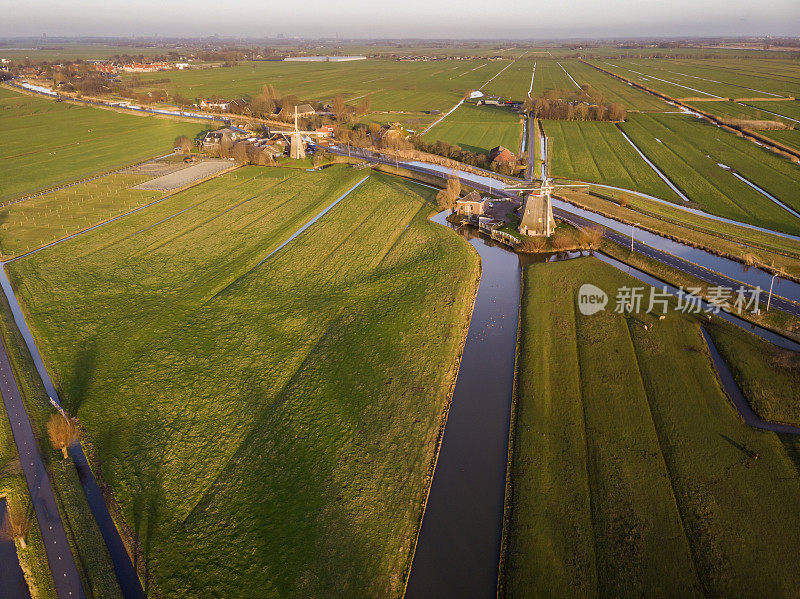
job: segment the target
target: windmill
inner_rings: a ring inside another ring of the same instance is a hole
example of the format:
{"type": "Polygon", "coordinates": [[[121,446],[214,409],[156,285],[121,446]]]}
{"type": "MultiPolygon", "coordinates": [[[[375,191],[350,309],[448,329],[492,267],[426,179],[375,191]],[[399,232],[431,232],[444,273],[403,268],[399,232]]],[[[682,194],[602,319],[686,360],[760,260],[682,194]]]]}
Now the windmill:
{"type": "Polygon", "coordinates": [[[588,187],[588,185],[572,184],[553,185],[549,176],[549,165],[546,158],[542,165],[542,177],[537,183],[533,178],[530,182],[517,185],[505,186],[503,190],[521,193],[523,204],[519,232],[528,236],[541,236],[548,237],[552,235],[556,226],[553,216],[551,194],[555,188],[567,188],[588,187]]]}
{"type": "Polygon", "coordinates": [[[326,137],[328,133],[313,131],[300,131],[298,127],[298,110],[296,105],[294,108],[294,130],[290,131],[273,131],[273,133],[279,134],[289,138],[290,142],[290,157],[294,159],[300,159],[305,158],[306,154],[302,136],[309,136],[326,137]]]}

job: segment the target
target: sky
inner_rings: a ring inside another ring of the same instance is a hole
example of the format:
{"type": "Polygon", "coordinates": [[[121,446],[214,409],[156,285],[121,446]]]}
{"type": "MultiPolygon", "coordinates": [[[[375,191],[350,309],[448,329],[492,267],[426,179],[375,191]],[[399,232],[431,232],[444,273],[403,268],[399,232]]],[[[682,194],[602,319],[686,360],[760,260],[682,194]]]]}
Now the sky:
{"type": "Polygon", "coordinates": [[[483,0],[405,0],[401,2],[374,0],[292,0],[280,2],[273,0],[193,0],[186,2],[154,0],[0,0],[0,36],[132,36],[193,37],[211,35],[267,38],[282,34],[287,37],[399,38],[538,39],[593,37],[744,36],[754,35],[800,36],[800,0],[505,0],[498,2],[483,0]]]}

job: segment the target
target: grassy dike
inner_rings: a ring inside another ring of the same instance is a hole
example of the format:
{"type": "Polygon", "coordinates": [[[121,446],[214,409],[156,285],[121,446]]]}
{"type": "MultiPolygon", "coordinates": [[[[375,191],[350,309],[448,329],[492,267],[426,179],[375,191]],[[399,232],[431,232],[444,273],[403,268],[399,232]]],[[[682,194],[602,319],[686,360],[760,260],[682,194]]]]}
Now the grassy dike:
{"type": "MultiPolygon", "coordinates": [[[[800,580],[800,566],[789,556],[800,531],[800,517],[794,508],[800,498],[800,476],[796,443],[744,426],[721,390],[696,318],[671,311],[663,321],[645,314],[627,318],[613,312],[616,288],[642,284],[592,257],[562,262],[525,267],[518,356],[518,392],[507,521],[507,544],[501,586],[503,596],[688,596],[766,593],[775,596],[790,596],[800,580]],[[577,288],[588,281],[609,293],[611,303],[604,312],[584,317],[577,309],[577,288]]],[[[766,346],[751,342],[763,353],[766,346]]]]}

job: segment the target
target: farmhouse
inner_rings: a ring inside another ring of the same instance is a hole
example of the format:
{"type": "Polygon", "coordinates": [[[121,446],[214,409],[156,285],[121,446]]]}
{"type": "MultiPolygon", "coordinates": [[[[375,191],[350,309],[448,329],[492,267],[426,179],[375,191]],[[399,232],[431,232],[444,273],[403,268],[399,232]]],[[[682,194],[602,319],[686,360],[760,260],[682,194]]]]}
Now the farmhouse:
{"type": "Polygon", "coordinates": [[[488,197],[483,199],[477,191],[473,190],[465,196],[457,200],[456,205],[456,214],[468,217],[482,215],[486,212],[489,201],[488,197]]]}
{"type": "Polygon", "coordinates": [[[209,110],[217,110],[223,112],[227,112],[230,108],[230,102],[224,100],[220,100],[202,99],[199,104],[199,108],[209,110]]]}
{"type": "Polygon", "coordinates": [[[490,151],[488,157],[491,162],[497,164],[510,164],[515,163],[517,159],[514,153],[502,146],[497,146],[490,151]]]}
{"type": "Polygon", "coordinates": [[[224,138],[229,138],[232,142],[244,137],[243,132],[228,128],[225,128],[207,133],[203,140],[202,144],[203,148],[212,148],[220,145],[220,144],[224,138]]]}
{"type": "MultiPolygon", "coordinates": [[[[312,116],[316,114],[316,112],[312,106],[308,104],[303,104],[296,107],[298,112],[296,113],[298,117],[305,117],[312,116]]],[[[285,117],[287,116],[292,117],[295,115],[295,107],[291,106],[288,106],[281,109],[278,116],[285,117]]]]}

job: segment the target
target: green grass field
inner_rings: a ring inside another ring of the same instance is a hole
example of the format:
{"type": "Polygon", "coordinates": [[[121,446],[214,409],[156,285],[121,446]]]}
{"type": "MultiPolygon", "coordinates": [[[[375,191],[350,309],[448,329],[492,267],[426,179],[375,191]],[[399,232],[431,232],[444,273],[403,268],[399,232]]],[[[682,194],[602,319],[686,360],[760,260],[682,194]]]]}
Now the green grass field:
{"type": "Polygon", "coordinates": [[[670,110],[670,106],[660,99],[648,93],[628,85],[577,60],[566,60],[561,62],[575,80],[581,85],[587,84],[603,93],[607,102],[620,103],[629,110],[652,112],[661,112],[670,110]]]}
{"type": "Polygon", "coordinates": [[[758,338],[738,328],[719,323],[707,328],[716,346],[732,373],[739,387],[756,413],[766,420],[800,425],[800,403],[797,397],[797,390],[800,386],[800,361],[795,353],[772,346],[767,346],[758,338]]]}
{"type": "MultiPolygon", "coordinates": [[[[689,102],[688,104],[705,112],[724,118],[732,119],[776,121],[783,122],[789,125],[794,125],[794,123],[788,119],[769,113],[747,104],[736,102],[689,102]]],[[[774,110],[768,106],[766,108],[774,113],[778,113],[783,102],[767,102],[763,104],[773,105],[779,110],[774,110]]],[[[770,133],[770,131],[761,131],[761,133],[770,133]]]]}
{"type": "Polygon", "coordinates": [[[800,499],[800,469],[795,442],[744,426],[720,388],[696,319],[671,311],[664,322],[643,314],[629,319],[613,312],[616,288],[640,283],[591,257],[570,261],[527,266],[524,279],[515,445],[511,472],[513,488],[508,550],[504,578],[507,596],[670,596],[791,595],[800,581],[800,568],[791,555],[800,531],[800,517],[795,507],[800,499]],[[576,292],[587,281],[611,294],[607,311],[584,317],[577,311],[576,292]],[[653,328],[645,332],[643,323],[653,323],[653,328]]]}
{"type": "Polygon", "coordinates": [[[574,90],[576,87],[555,60],[549,59],[537,60],[536,72],[534,80],[532,97],[542,96],[546,90],[574,90]]]}
{"type": "Polygon", "coordinates": [[[747,102],[747,105],[760,109],[767,110],[796,120],[800,120],[800,101],[793,101],[769,102],[747,102]]]}
{"type": "Polygon", "coordinates": [[[534,60],[524,57],[515,61],[511,66],[485,86],[482,91],[489,95],[496,95],[507,99],[511,99],[517,101],[523,101],[527,98],[530,87],[534,60]]]}
{"type": "Polygon", "coordinates": [[[718,61],[646,59],[642,60],[614,60],[596,62],[602,67],[636,82],[676,98],[699,98],[712,99],[716,97],[737,99],[756,98],[795,97],[800,89],[797,80],[800,70],[791,67],[781,61],[767,60],[724,60],[718,61]]]}
{"type": "Polygon", "coordinates": [[[800,232],[800,221],[769,199],[736,178],[718,164],[727,165],[795,209],[800,209],[800,186],[800,172],[794,164],[746,140],[693,117],[685,115],[656,115],[634,114],[621,126],[624,131],[662,172],[690,198],[711,213],[790,233],[800,232]]]}
{"type": "Polygon", "coordinates": [[[426,484],[425,479],[479,272],[477,255],[453,233],[431,222],[433,190],[375,174],[322,219],[266,262],[260,262],[293,232],[364,176],[364,172],[339,166],[275,181],[268,170],[247,166],[77,238],[13,263],[9,269],[41,348],[70,411],[78,415],[103,464],[103,473],[140,543],[156,586],[167,597],[228,596],[315,596],[398,595],[402,590],[426,484]]]}
{"type": "Polygon", "coordinates": [[[548,140],[551,154],[550,174],[555,177],[572,178],[592,182],[607,184],[647,193],[656,197],[673,201],[680,201],[676,195],[641,158],[624,138],[614,124],[600,122],[554,121],[542,121],[548,140]]]}
{"type": "Polygon", "coordinates": [[[260,94],[263,85],[273,85],[280,95],[294,94],[302,100],[314,100],[328,102],[338,94],[359,102],[361,98],[369,96],[372,111],[420,112],[433,109],[446,110],[453,106],[468,89],[476,89],[507,65],[507,61],[493,62],[482,60],[446,60],[430,62],[404,62],[389,60],[365,60],[349,62],[277,62],[273,61],[245,62],[233,67],[177,71],[141,75],[142,81],[169,78],[171,82],[150,88],[145,85],[141,90],[166,88],[171,94],[179,93],[190,99],[212,96],[233,97],[260,94]]]}
{"type": "Polygon", "coordinates": [[[203,127],[199,125],[150,116],[127,115],[107,110],[61,103],[0,88],[0,124],[8,135],[0,154],[0,201],[61,183],[68,182],[119,166],[171,151],[176,137],[180,135],[195,136],[203,127]]]}
{"type": "Polygon", "coordinates": [[[508,109],[491,106],[476,106],[464,104],[430,130],[424,137],[426,141],[442,140],[454,145],[459,145],[462,149],[475,152],[488,153],[492,148],[501,145],[519,155],[522,138],[521,116],[508,109]]]}

